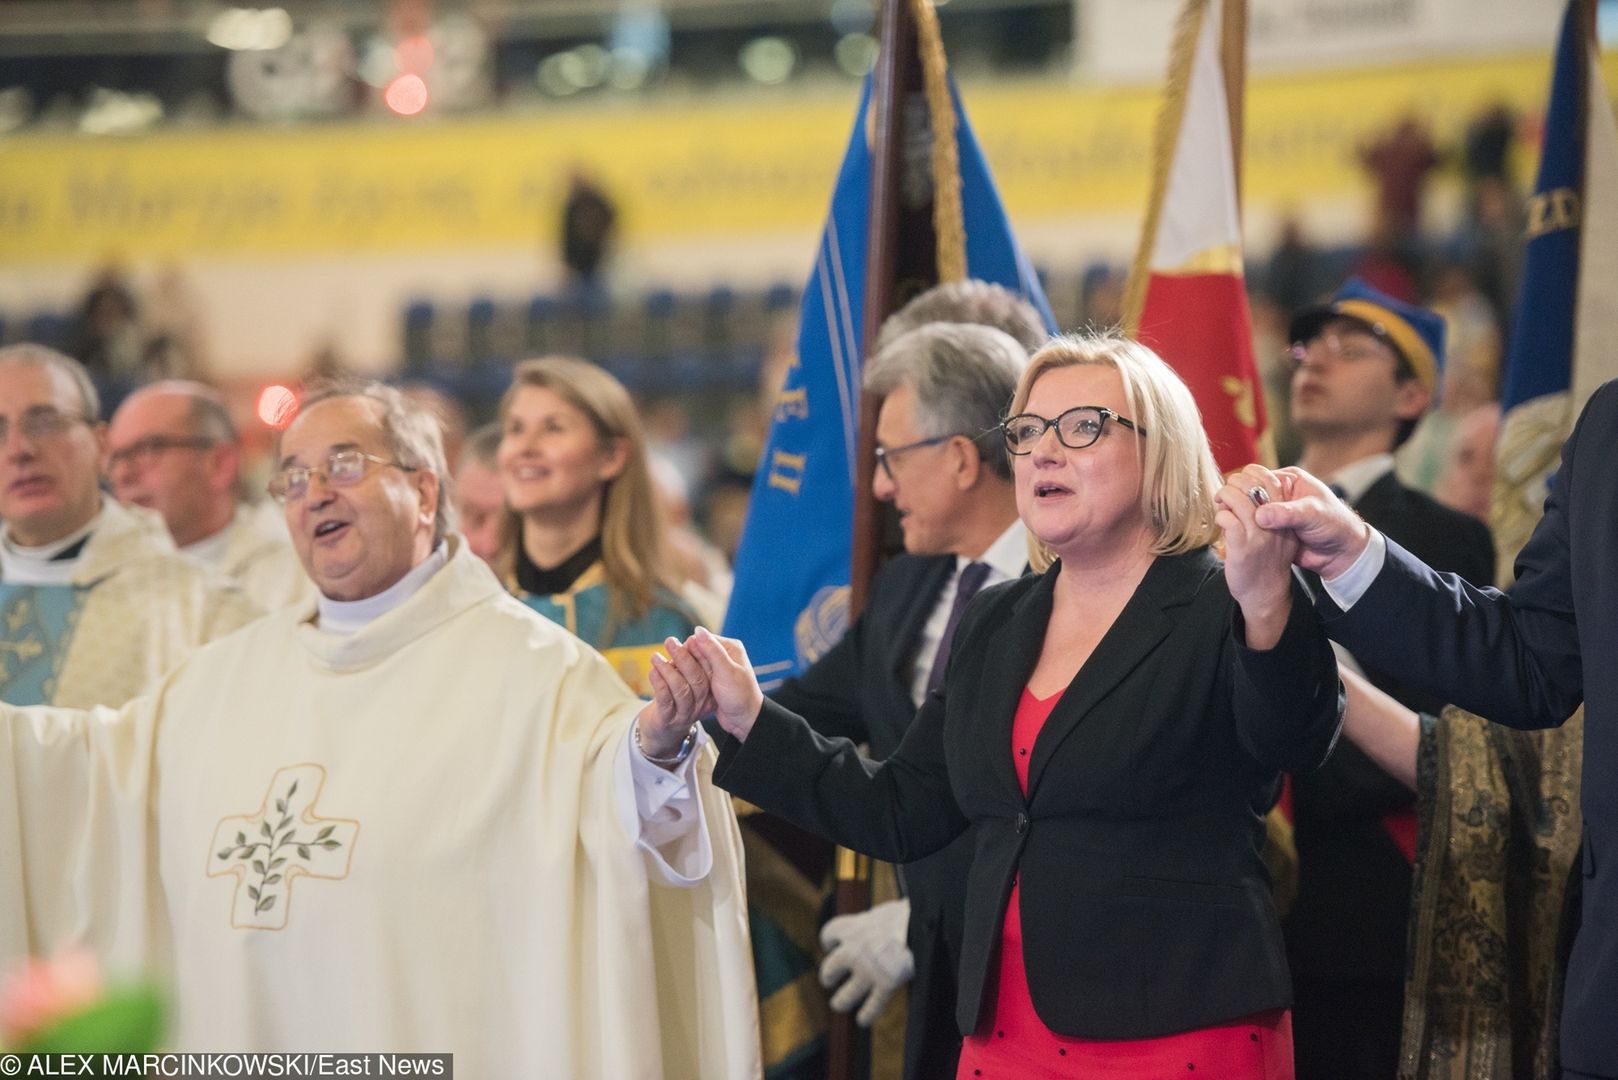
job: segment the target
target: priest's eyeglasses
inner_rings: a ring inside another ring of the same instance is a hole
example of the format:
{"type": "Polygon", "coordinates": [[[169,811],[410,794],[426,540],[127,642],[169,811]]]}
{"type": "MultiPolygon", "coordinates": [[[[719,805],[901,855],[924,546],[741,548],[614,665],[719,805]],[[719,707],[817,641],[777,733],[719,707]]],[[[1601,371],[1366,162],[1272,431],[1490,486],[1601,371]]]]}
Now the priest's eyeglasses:
{"type": "Polygon", "coordinates": [[[75,423],[90,423],[83,415],[63,411],[49,406],[38,406],[25,410],[15,421],[0,415],[0,444],[4,444],[9,438],[13,425],[26,438],[36,441],[63,434],[75,423]]]}
{"type": "Polygon", "coordinates": [[[363,480],[370,470],[370,465],[394,467],[406,472],[418,471],[416,467],[376,456],[357,449],[344,449],[333,452],[327,457],[324,467],[293,465],[283,467],[271,479],[267,487],[268,493],[279,502],[298,501],[306,495],[312,477],[318,474],[332,487],[344,487],[356,485],[363,480]]]}
{"type": "Polygon", "coordinates": [[[1134,422],[1105,406],[1078,406],[1065,411],[1052,420],[1031,413],[1019,414],[1008,419],[1001,424],[1008,452],[1019,456],[1031,453],[1046,431],[1054,428],[1061,444],[1069,449],[1077,450],[1089,447],[1101,437],[1108,421],[1113,421],[1143,436],[1147,433],[1134,422]]]}
{"type": "Polygon", "coordinates": [[[140,439],[125,447],[110,452],[107,458],[109,469],[131,464],[144,467],[150,464],[162,453],[170,450],[183,449],[205,450],[215,446],[216,440],[203,436],[177,436],[155,435],[140,439]]]}

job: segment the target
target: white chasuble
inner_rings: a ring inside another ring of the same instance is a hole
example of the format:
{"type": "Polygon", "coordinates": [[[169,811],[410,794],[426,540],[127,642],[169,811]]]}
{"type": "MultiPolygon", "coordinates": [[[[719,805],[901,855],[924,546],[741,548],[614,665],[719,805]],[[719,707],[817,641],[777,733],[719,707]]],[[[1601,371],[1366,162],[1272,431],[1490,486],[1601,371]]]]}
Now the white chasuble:
{"type": "Polygon", "coordinates": [[[117,712],[0,708],[0,952],[39,951],[70,937],[88,941],[116,966],[145,965],[170,979],[178,1007],[177,1050],[449,1051],[465,1077],[751,1077],[761,1070],[738,833],[728,797],[711,786],[713,748],[705,745],[693,774],[711,839],[712,871],[688,888],[668,888],[617,812],[614,770],[640,703],[593,650],[507,595],[489,570],[452,537],[448,563],[401,605],[348,637],[311,626],[312,604],[279,611],[199,651],[152,694],[117,712]]]}
{"type": "Polygon", "coordinates": [[[232,521],[221,534],[184,549],[185,553],[197,558],[240,587],[248,598],[263,611],[273,611],[290,604],[313,600],[316,590],[303,568],[292,545],[282,509],[274,503],[266,502],[255,505],[244,503],[238,505],[232,521]]]}

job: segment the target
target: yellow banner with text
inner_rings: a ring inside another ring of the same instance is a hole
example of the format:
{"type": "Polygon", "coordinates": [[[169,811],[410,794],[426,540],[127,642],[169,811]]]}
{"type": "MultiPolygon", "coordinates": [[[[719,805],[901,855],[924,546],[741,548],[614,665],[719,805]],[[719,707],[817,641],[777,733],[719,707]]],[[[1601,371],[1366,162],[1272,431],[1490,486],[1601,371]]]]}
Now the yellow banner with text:
{"type": "MultiPolygon", "coordinates": [[[[0,138],[0,259],[7,263],[70,259],[300,256],[342,253],[551,246],[569,171],[584,168],[618,200],[626,241],[735,236],[815,227],[823,216],[854,108],[853,91],[845,98],[793,97],[621,106],[577,106],[529,116],[381,121],[284,129],[236,127],[125,138],[27,134],[0,138]]],[[[1350,197],[1365,186],[1354,152],[1359,142],[1412,109],[1430,120],[1441,145],[1456,146],[1467,121],[1489,102],[1504,101],[1532,121],[1543,108],[1550,58],[1535,55],[1253,79],[1247,93],[1246,186],[1249,198],[1284,201],[1350,197]]],[[[1018,221],[1144,207],[1157,87],[1110,89],[1044,81],[964,86],[963,97],[1010,211],[1018,221]]],[[[1618,75],[1618,57],[1605,57],[1610,82],[1618,75]]]]}

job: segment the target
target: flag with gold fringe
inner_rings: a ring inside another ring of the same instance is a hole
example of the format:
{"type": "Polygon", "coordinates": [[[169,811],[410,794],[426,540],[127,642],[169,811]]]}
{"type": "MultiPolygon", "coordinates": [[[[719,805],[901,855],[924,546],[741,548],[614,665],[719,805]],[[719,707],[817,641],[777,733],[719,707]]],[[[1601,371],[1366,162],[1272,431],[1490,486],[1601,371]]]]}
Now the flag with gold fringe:
{"type": "Polygon", "coordinates": [[[1273,462],[1253,339],[1244,281],[1235,118],[1240,116],[1241,49],[1229,60],[1224,56],[1222,27],[1232,22],[1241,33],[1242,0],[1187,0],[1180,11],[1173,41],[1165,98],[1158,124],[1150,200],[1126,298],[1126,331],[1161,355],[1192,389],[1220,469],[1227,472],[1252,462],[1273,462]]]}

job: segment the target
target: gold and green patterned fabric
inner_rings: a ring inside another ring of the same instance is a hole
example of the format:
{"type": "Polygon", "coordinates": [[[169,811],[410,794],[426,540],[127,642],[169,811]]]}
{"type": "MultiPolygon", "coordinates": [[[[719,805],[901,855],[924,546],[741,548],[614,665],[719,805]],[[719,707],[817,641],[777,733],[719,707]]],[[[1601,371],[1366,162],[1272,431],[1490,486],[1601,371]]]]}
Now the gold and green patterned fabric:
{"type": "Polygon", "coordinates": [[[649,674],[652,654],[658,651],[667,636],[684,641],[695,629],[695,622],[677,597],[667,589],[657,589],[655,606],[642,618],[613,627],[609,617],[609,587],[599,562],[585,571],[566,592],[550,595],[533,595],[507,582],[518,599],[540,614],[567,629],[602,654],[637,695],[650,697],[649,674]]]}
{"type": "Polygon", "coordinates": [[[1419,832],[1413,887],[1405,1010],[1399,1074],[1402,1080],[1558,1080],[1557,1037],[1564,958],[1561,940],[1570,871],[1578,851],[1580,831],[1579,793],[1583,740],[1583,709],[1559,728],[1531,731],[1511,730],[1451,706],[1438,718],[1424,717],[1418,754],[1419,832]]]}
{"type": "Polygon", "coordinates": [[[828,859],[830,847],[740,800],[735,800],[743,842],[751,940],[760,1013],[760,1031],[766,1080],[821,1080],[826,1074],[829,1007],[817,973],[820,956],[818,932],[829,889],[828,859]]]}
{"type": "Polygon", "coordinates": [[[57,679],[81,610],[86,591],[69,585],[25,585],[0,583],[0,701],[19,706],[50,704],[54,701],[57,679]]]}

